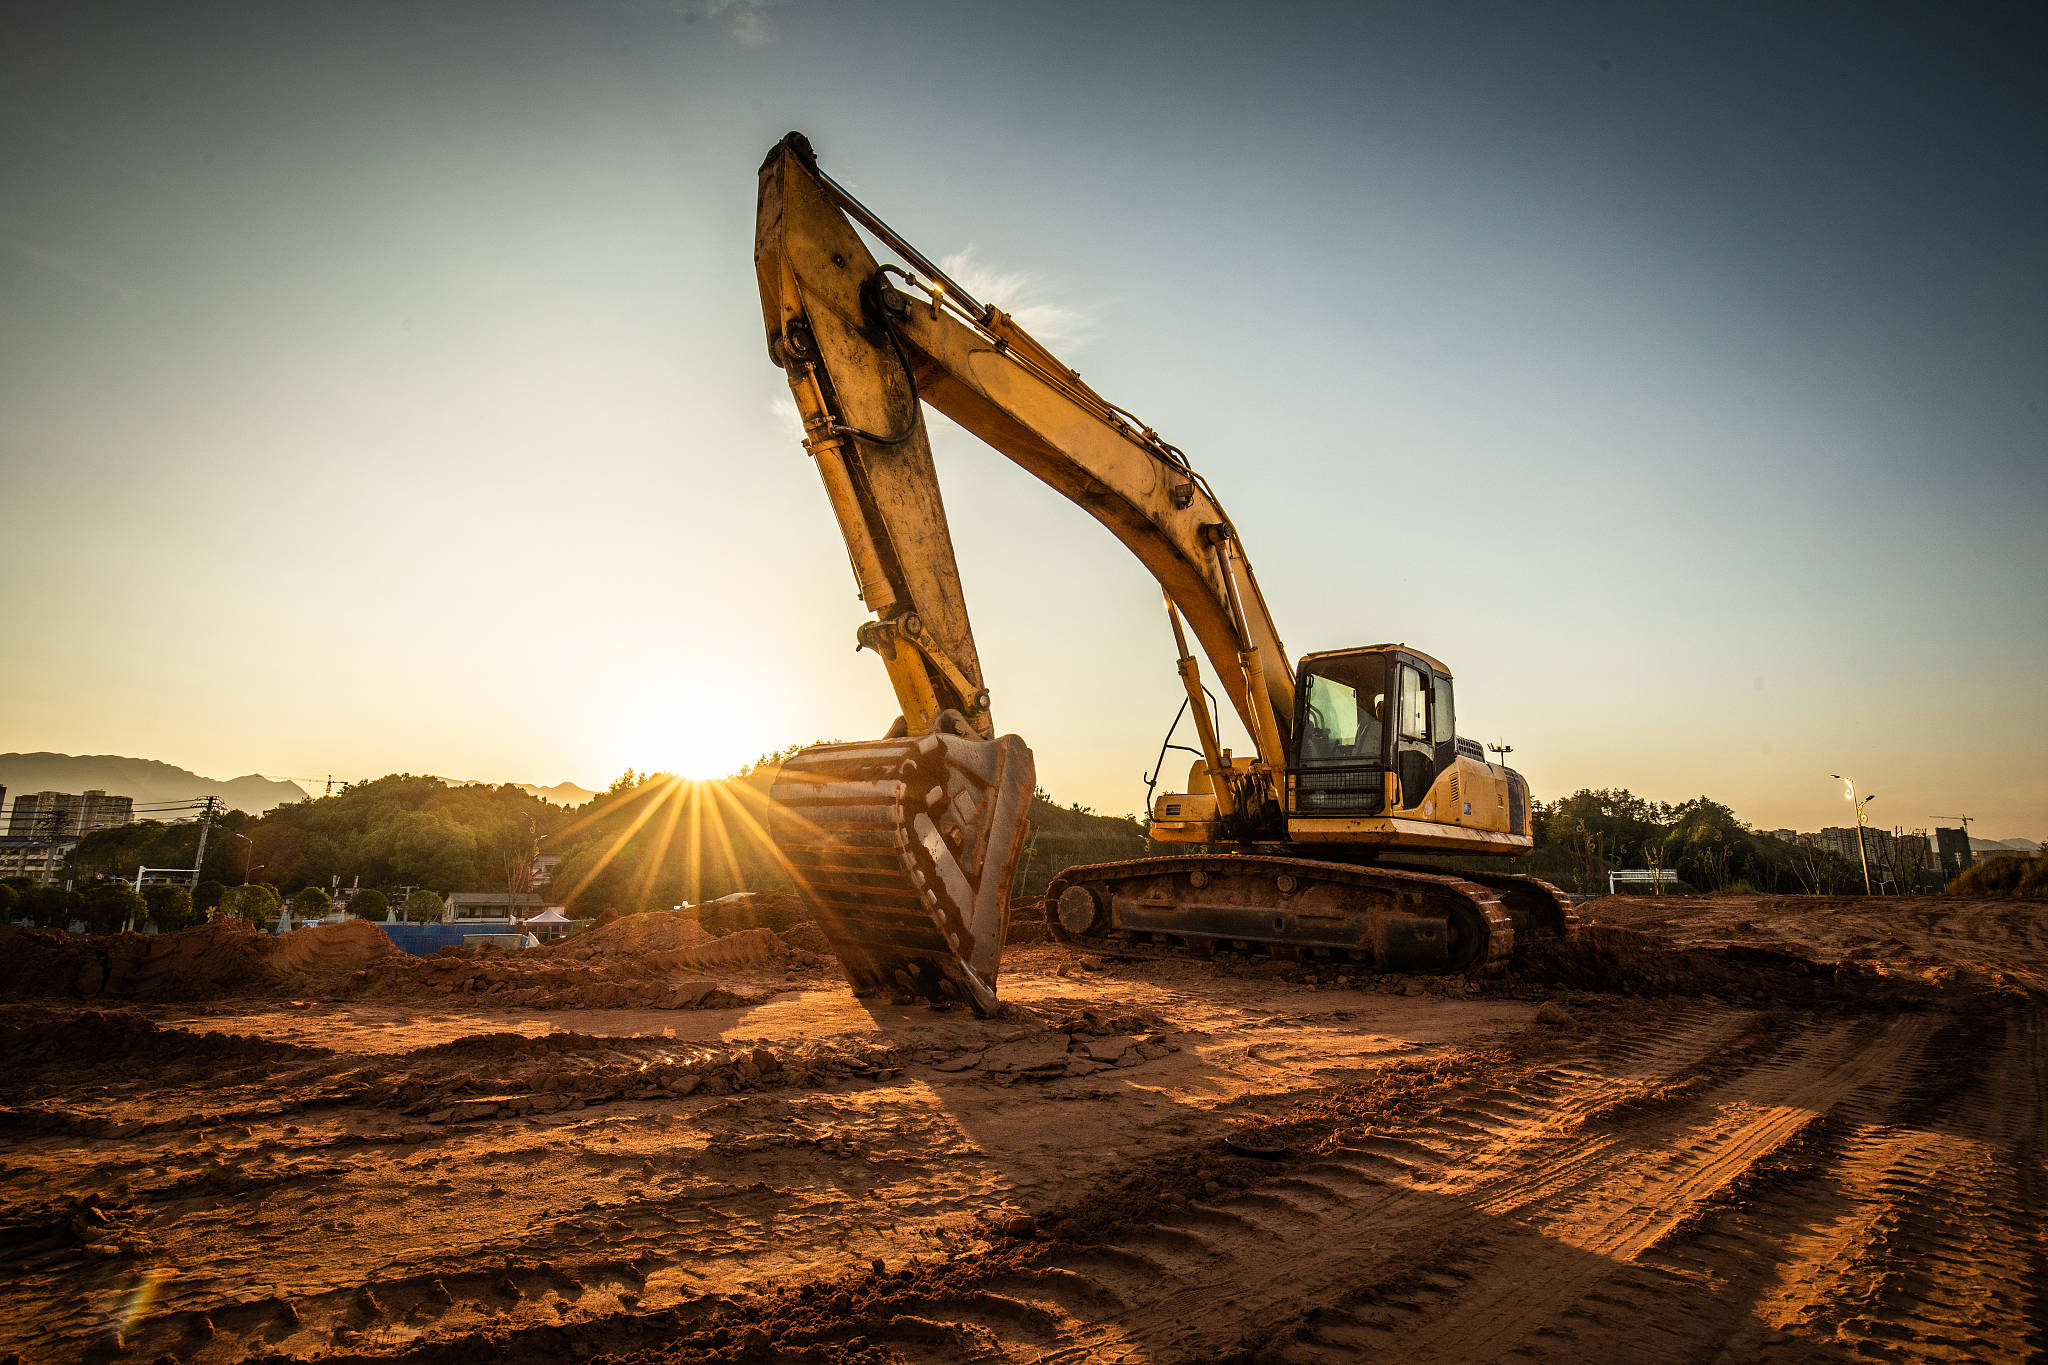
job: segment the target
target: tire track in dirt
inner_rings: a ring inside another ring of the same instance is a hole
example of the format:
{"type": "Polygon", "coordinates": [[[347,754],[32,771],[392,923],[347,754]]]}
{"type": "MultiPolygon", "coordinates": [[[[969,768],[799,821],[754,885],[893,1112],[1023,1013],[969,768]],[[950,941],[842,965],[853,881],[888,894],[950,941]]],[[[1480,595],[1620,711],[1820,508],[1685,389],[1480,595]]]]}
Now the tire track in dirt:
{"type": "MultiPolygon", "coordinates": [[[[911,1311],[868,1323],[864,1340],[915,1359],[1038,1362],[1241,1357],[1308,1362],[1390,1352],[1417,1361],[1481,1360],[1597,1344],[1618,1359],[1664,1358],[1670,1342],[1644,1338],[1641,1261],[1658,1258],[1752,1182],[1771,1183],[1808,1148],[1823,1148],[1831,1114],[1898,1109],[1886,1090],[1917,1065],[1932,1088],[1952,1081],[1950,1048],[1920,1057],[1941,1032],[1941,1016],[1809,1021],[1749,1047],[1744,1065],[1713,1067],[1733,1031],[1729,1019],[1710,1016],[1637,1035],[1568,1065],[1538,1067],[1446,1102],[1427,1120],[1353,1150],[1349,1145],[1238,1195],[1213,1198],[1093,1248],[1067,1250],[1007,1276],[1003,1292],[923,1296],[911,1311]]],[[[1912,1145],[1894,1135],[1890,1153],[1841,1149],[1842,1178],[1856,1187],[1954,1167],[1901,1164],[1912,1145]]],[[[2014,1264],[2021,1247],[1907,1235],[1899,1247],[2014,1264]]],[[[2022,1301],[2000,1296],[1935,1308],[1945,1320],[2025,1321],[2022,1301]]],[[[1752,1315],[1749,1299],[1700,1323],[1713,1346],[1740,1334],[1752,1315]]],[[[1904,1282],[1885,1290],[1895,1299],[1926,1291],[1904,1282]]],[[[1985,1191],[1967,1177],[1956,1188],[1964,1201],[1985,1191]]]]}
{"type": "Polygon", "coordinates": [[[1497,1270],[1473,1288],[1474,1311],[1462,1333],[1435,1319],[1421,1342],[1397,1342],[1369,1319],[1317,1329],[1336,1352],[1392,1344],[1422,1358],[1477,1359],[1528,1327],[1514,1312],[1528,1275],[1568,1274],[1594,1279],[1649,1244],[1811,1116],[1783,1102],[1788,1093],[1819,1082],[1845,1091],[1880,1071],[1913,1039],[1910,1023],[1887,1029],[1889,1046],[1861,1047],[1856,1025],[1837,1022],[1808,1039],[1798,1059],[1745,1071],[1707,1116],[1685,1123],[1653,1107],[1625,1130],[1584,1138],[1587,1119],[1704,1059],[1729,1040],[1734,1021],[1695,1010],[1664,1029],[1644,1030],[1575,1065],[1535,1068],[1480,1093],[1454,1097],[1431,1120],[1405,1130],[1400,1147],[1369,1139],[1357,1159],[1349,1149],[1241,1196],[1206,1202],[1098,1248],[1056,1256],[1046,1268],[1076,1275],[1118,1309],[1068,1321],[1054,1346],[1004,1338],[995,1323],[937,1353],[957,1358],[1068,1361],[1117,1358],[1123,1352],[1194,1357],[1239,1346],[1244,1322],[1286,1321],[1305,1304],[1333,1304],[1361,1288],[1442,1272],[1418,1261],[1412,1249],[1497,1243],[1507,1252],[1464,1277],[1497,1270]],[[1740,1106],[1749,1120],[1713,1134],[1713,1116],[1740,1106]],[[1561,1225],[1547,1211],[1576,1205],[1574,1219],[1561,1225]]]}

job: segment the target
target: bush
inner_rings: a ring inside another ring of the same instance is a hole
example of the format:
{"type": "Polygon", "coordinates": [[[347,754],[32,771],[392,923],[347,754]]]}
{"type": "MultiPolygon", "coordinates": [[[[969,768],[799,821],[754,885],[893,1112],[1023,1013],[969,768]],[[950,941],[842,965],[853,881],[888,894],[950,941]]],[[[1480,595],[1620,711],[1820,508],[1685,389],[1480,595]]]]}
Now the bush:
{"type": "Polygon", "coordinates": [[[67,929],[72,922],[85,918],[85,898],[78,892],[55,886],[36,886],[22,897],[22,910],[30,922],[45,928],[67,929]]]}
{"type": "Polygon", "coordinates": [[[193,891],[191,897],[194,908],[203,916],[217,910],[220,906],[227,887],[217,880],[203,880],[193,891]]]}
{"type": "Polygon", "coordinates": [[[292,895],[289,904],[294,919],[301,922],[323,916],[332,908],[332,900],[326,891],[316,886],[307,886],[292,895]]]}
{"type": "Polygon", "coordinates": [[[0,881],[0,920],[12,921],[19,911],[21,895],[14,886],[0,881]]]}
{"type": "Polygon", "coordinates": [[[242,919],[258,927],[274,921],[283,903],[275,889],[265,884],[252,884],[226,890],[216,913],[217,917],[242,919]]]}
{"type": "Polygon", "coordinates": [[[182,885],[160,884],[146,887],[141,895],[146,906],[146,917],[161,932],[170,932],[196,924],[203,918],[203,913],[196,907],[190,890],[182,885]]]}
{"type": "Polygon", "coordinates": [[[131,920],[139,921],[147,909],[144,899],[131,886],[121,882],[103,882],[92,887],[83,894],[83,919],[88,932],[103,934],[120,932],[131,920]]]}
{"type": "Polygon", "coordinates": [[[444,903],[441,897],[432,891],[423,888],[414,890],[408,897],[401,910],[401,917],[409,923],[423,923],[440,922],[444,912],[444,903]]]}
{"type": "Polygon", "coordinates": [[[348,898],[346,905],[347,913],[355,918],[376,921],[384,920],[390,908],[389,899],[380,891],[372,888],[357,891],[348,898]]]}
{"type": "Polygon", "coordinates": [[[1952,895],[1988,896],[2048,896],[2048,854],[2029,857],[2017,854],[1995,856],[1967,868],[1948,885],[1947,892],[1952,895]]]}

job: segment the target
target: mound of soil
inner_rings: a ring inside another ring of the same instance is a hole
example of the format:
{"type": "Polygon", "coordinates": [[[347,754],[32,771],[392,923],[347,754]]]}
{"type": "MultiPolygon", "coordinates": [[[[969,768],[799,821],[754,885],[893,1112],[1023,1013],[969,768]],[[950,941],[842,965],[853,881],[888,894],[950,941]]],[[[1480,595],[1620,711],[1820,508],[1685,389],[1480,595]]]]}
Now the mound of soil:
{"type": "Polygon", "coordinates": [[[694,1009],[730,1006],[747,999],[706,978],[732,970],[779,965],[789,958],[789,949],[775,933],[762,927],[713,938],[693,922],[673,913],[628,916],[541,950],[515,950],[483,945],[442,951],[417,962],[413,971],[381,978],[373,972],[369,991],[381,995],[486,995],[492,1004],[548,1009],[632,1008],[694,1009]],[[682,946],[656,948],[632,946],[680,941],[682,946]]]}
{"type": "Polygon", "coordinates": [[[630,957],[700,945],[716,937],[702,925],[691,911],[655,911],[616,917],[587,931],[545,944],[543,951],[553,956],[581,960],[630,957]]]}
{"type": "Polygon", "coordinates": [[[281,938],[260,933],[243,920],[226,919],[167,934],[88,936],[0,925],[0,998],[116,998],[143,1001],[189,1001],[234,994],[319,990],[339,983],[370,967],[403,969],[407,959],[376,926],[360,920],[300,930],[281,938]]]}
{"type": "Polygon", "coordinates": [[[810,911],[794,894],[775,892],[739,892],[692,908],[688,913],[693,913],[701,925],[715,935],[724,936],[748,929],[763,928],[780,932],[811,921],[810,911]]]}
{"type": "Polygon", "coordinates": [[[1994,975],[1962,967],[1920,974],[1887,970],[1880,962],[1819,960],[1773,947],[1733,944],[1704,947],[1679,946],[1665,936],[1617,925],[1584,925],[1571,941],[1538,940],[1519,950],[1514,970],[1517,981],[1632,995],[1712,995],[1731,1000],[1807,1006],[1825,1002],[1845,1006],[1925,1008],[1966,999],[2017,993],[1994,975]]]}
{"type": "Polygon", "coordinates": [[[269,964],[289,984],[352,974],[366,968],[401,968],[411,961],[378,926],[367,921],[350,920],[339,923],[304,929],[270,939],[269,964]]]}
{"type": "Polygon", "coordinates": [[[791,958],[790,946],[765,926],[714,936],[687,914],[666,913],[626,917],[541,950],[515,951],[493,946],[448,949],[422,960],[406,955],[373,923],[352,920],[293,931],[281,937],[260,933],[241,920],[223,920],[168,934],[87,936],[0,925],[0,999],[109,999],[162,1002],[286,994],[306,997],[491,995],[495,1003],[550,1008],[706,1008],[740,1003],[744,998],[703,977],[741,969],[782,965],[791,958]]]}
{"type": "Polygon", "coordinates": [[[140,1057],[158,1063],[174,1059],[232,1060],[255,1058],[274,1064],[284,1053],[299,1057],[328,1056],[331,1051],[325,1047],[260,1040],[233,1034],[165,1028],[132,1012],[88,1009],[80,1013],[0,1020],[0,1051],[14,1067],[25,1068],[51,1062],[70,1068],[83,1056],[98,1066],[140,1057]]]}

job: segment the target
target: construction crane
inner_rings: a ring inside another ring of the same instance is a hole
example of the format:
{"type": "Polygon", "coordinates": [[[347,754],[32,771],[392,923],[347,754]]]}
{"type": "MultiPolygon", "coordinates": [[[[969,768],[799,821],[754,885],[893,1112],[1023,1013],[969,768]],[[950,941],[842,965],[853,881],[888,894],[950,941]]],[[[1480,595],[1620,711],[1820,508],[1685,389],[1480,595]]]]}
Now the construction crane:
{"type": "Polygon", "coordinates": [[[755,262],[770,356],[785,373],[867,610],[857,643],[880,656],[902,712],[883,739],[808,748],[786,763],[771,788],[777,844],[856,992],[994,1010],[998,964],[1035,775],[1031,751],[1017,735],[999,735],[968,615],[921,409],[927,404],[1072,501],[1127,547],[1158,583],[1201,751],[1184,792],[1157,794],[1149,813],[1153,840],[1189,846],[1183,854],[1065,868],[1047,890],[1052,931],[1066,943],[1134,954],[1247,949],[1389,970],[1487,973],[1508,962],[1517,935],[1570,932],[1570,900],[1546,882],[1510,874],[1391,865],[1385,854],[1517,855],[1532,848],[1527,782],[1457,731],[1451,669],[1419,648],[1395,642],[1291,656],[1263,597],[1238,528],[1183,451],[1094,390],[999,308],[982,303],[820,170],[808,141],[794,132],[773,149],[760,170],[755,262]],[[1198,647],[1253,744],[1245,755],[1224,748],[1204,691],[1198,647]],[[878,264],[856,225],[897,258],[878,264]]]}

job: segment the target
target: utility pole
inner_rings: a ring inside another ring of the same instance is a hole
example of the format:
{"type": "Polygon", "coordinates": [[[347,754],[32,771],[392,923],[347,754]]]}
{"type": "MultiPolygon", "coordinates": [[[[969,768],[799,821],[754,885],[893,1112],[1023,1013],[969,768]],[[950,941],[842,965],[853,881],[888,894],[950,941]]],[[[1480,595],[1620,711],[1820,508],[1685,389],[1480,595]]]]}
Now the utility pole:
{"type": "Polygon", "coordinates": [[[1500,756],[1499,761],[1502,766],[1506,765],[1507,756],[1513,752],[1513,746],[1502,743],[1491,743],[1487,747],[1500,756]]]}
{"type": "Polygon", "coordinates": [[[224,803],[216,795],[203,798],[200,814],[200,832],[197,851],[191,875],[190,887],[196,891],[200,879],[211,822],[224,813],[224,803]]]}

